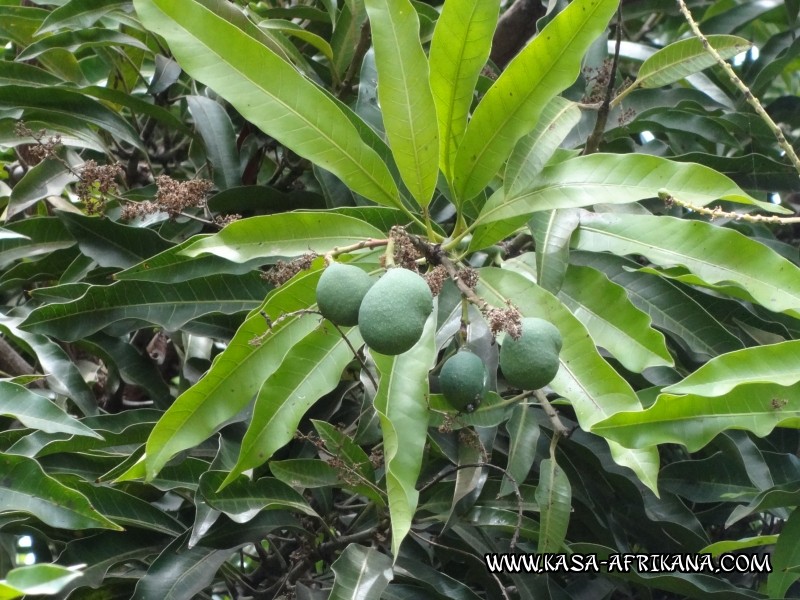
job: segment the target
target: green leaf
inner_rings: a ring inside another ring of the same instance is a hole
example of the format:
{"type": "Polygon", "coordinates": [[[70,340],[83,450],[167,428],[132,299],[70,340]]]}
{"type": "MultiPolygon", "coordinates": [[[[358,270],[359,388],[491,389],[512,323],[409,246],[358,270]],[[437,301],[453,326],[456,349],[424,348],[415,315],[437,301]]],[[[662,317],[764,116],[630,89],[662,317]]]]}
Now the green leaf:
{"type": "Polygon", "coordinates": [[[726,540],[713,543],[699,550],[697,554],[703,554],[708,553],[717,558],[722,554],[739,552],[743,550],[765,546],[771,546],[775,544],[779,537],[776,533],[775,535],[766,535],[750,537],[734,540],[726,540]]]}
{"type": "Polygon", "coordinates": [[[68,211],[59,211],[57,215],[77,242],[82,253],[96,262],[99,266],[106,267],[128,268],[157,253],[167,250],[172,245],[152,230],[142,227],[134,227],[115,222],[105,217],[90,217],[68,211]]]}
{"type": "Polygon", "coordinates": [[[214,275],[174,284],[160,284],[130,280],[117,282],[107,286],[92,286],[79,298],[71,302],[46,304],[34,310],[21,325],[21,329],[53,336],[64,341],[75,341],[106,328],[110,335],[119,335],[148,324],[155,324],[171,331],[181,329],[188,321],[213,313],[231,314],[252,309],[259,305],[267,288],[259,276],[254,273],[248,276],[214,275]]]}
{"type": "Polygon", "coordinates": [[[359,219],[341,214],[321,212],[292,212],[247,218],[232,223],[216,234],[199,240],[184,250],[183,254],[194,257],[208,253],[239,263],[259,258],[276,257],[292,257],[311,252],[322,254],[337,247],[358,243],[367,239],[385,237],[381,231],[359,219]]]}
{"type": "Polygon", "coordinates": [[[539,467],[540,475],[535,497],[540,509],[540,528],[537,552],[540,554],[560,552],[564,545],[571,509],[571,502],[572,494],[569,479],[563,470],[553,458],[542,459],[539,467]]]}
{"type": "Polygon", "coordinates": [[[396,356],[386,356],[371,352],[373,359],[380,375],[379,386],[374,401],[375,408],[379,415],[383,437],[386,482],[392,531],[392,552],[396,560],[401,543],[409,531],[416,508],[419,495],[415,487],[420,472],[427,435],[428,411],[425,398],[429,390],[428,374],[435,361],[436,351],[434,342],[435,310],[433,316],[429,318],[419,342],[407,352],[396,356]]]}
{"type": "Polygon", "coordinates": [[[273,476],[293,488],[308,488],[331,487],[344,484],[335,468],[323,460],[317,459],[289,459],[278,461],[270,461],[269,468],[273,476]]]}
{"type": "Polygon", "coordinates": [[[437,21],[430,47],[430,84],[435,102],[439,134],[439,165],[448,181],[452,183],[452,172],[457,150],[466,129],[469,112],[476,83],[489,55],[492,37],[498,18],[500,1],[496,0],[451,0],[443,5],[440,17],[437,21]]]}
{"type": "Polygon", "coordinates": [[[491,196],[478,217],[477,224],[484,224],[529,214],[542,210],[588,206],[600,203],[623,204],[655,197],[663,191],[681,200],[701,207],[720,199],[751,205],[773,212],[786,212],[780,207],[755,200],[739,188],[727,177],[705,166],[689,163],[677,163],[665,158],[642,154],[627,154],[621,155],[597,153],[568,160],[544,169],[536,179],[535,186],[507,196],[500,190],[491,196]]]}
{"type": "Polygon", "coordinates": [[[437,182],[439,141],[434,100],[428,80],[429,74],[428,63],[419,40],[419,18],[409,0],[364,0],[369,17],[378,75],[378,93],[385,130],[394,158],[403,181],[420,206],[426,207],[430,202],[437,182]]]}
{"type": "Polygon", "coordinates": [[[329,600],[380,600],[383,592],[393,578],[391,558],[374,549],[351,543],[345,549],[331,566],[335,576],[333,588],[330,593],[329,600]]]}
{"type": "Polygon", "coordinates": [[[351,486],[355,491],[373,500],[380,506],[385,506],[385,500],[380,489],[373,485],[376,481],[375,470],[366,452],[349,437],[331,424],[323,421],[313,420],[312,422],[317,432],[329,453],[340,461],[344,468],[352,471],[360,481],[356,484],[351,486]]]}
{"type": "Polygon", "coordinates": [[[772,571],[767,578],[767,593],[774,598],[784,597],[790,586],[800,578],[800,573],[793,571],[789,571],[790,568],[795,569],[800,563],[800,545],[796,543],[800,536],[800,509],[795,508],[788,520],[784,523],[772,556],[772,571]]]}
{"type": "Polygon", "coordinates": [[[203,140],[208,158],[213,170],[215,184],[221,191],[241,185],[242,181],[239,154],[235,144],[236,138],[230,118],[220,104],[209,98],[190,94],[186,99],[195,126],[203,140]]]}
{"type": "Polygon", "coordinates": [[[610,252],[617,255],[640,254],[656,265],[667,268],[678,265],[685,268],[710,285],[725,284],[744,290],[757,302],[772,311],[800,315],[800,269],[768,247],[738,232],[701,221],[680,219],[664,216],[592,214],[584,212],[581,217],[581,224],[574,242],[576,249],[597,252],[610,252]]]}
{"type": "MultiPolygon", "coordinates": [[[[705,49],[702,42],[696,36],[672,43],[656,52],[642,63],[633,86],[645,88],[653,88],[662,87],[680,80],[688,76],[699,72],[716,64],[715,58],[705,49]]],[[[724,59],[731,58],[749,49],[753,44],[747,40],[733,35],[708,35],[707,39],[710,44],[724,59]]]]}
{"type": "Polygon", "coordinates": [[[193,77],[211,87],[234,106],[242,116],[292,150],[336,175],[355,191],[380,204],[391,206],[400,206],[398,191],[387,167],[379,157],[362,139],[342,108],[263,43],[194,0],[188,0],[178,5],[168,0],[135,0],[134,5],[144,24],[153,31],[165,37],[182,68],[193,77]]]}
{"type": "Polygon", "coordinates": [[[578,105],[557,95],[544,107],[534,130],[520,139],[515,146],[506,166],[503,185],[504,192],[510,196],[534,186],[539,174],[573,128],[579,122],[581,115],[578,105]]]}
{"type": "Polygon", "coordinates": [[[290,349],[317,327],[318,320],[309,316],[290,318],[274,325],[271,333],[265,336],[268,324],[260,312],[264,312],[273,322],[285,313],[307,308],[314,303],[316,286],[321,273],[319,260],[313,270],[302,273],[269,294],[262,306],[243,323],[224,351],[215,357],[210,369],[199,382],[180,395],[159,421],[147,442],[147,478],[152,479],[172,456],[205,440],[227,420],[232,418],[250,402],[265,380],[277,371],[290,349]],[[260,344],[252,344],[256,339],[262,339],[260,344]]]}
{"type": "Polygon", "coordinates": [[[11,587],[21,595],[55,595],[72,581],[81,577],[82,573],[74,568],[68,568],[52,564],[39,564],[35,565],[25,566],[14,568],[8,572],[4,581],[0,583],[0,598],[13,598],[17,595],[7,596],[4,587],[11,587]]]}
{"type": "Polygon", "coordinates": [[[569,262],[569,247],[572,234],[579,224],[579,215],[575,209],[564,209],[536,212],[531,218],[528,224],[535,242],[536,254],[536,280],[542,287],[555,294],[559,291],[564,282],[569,262]]]}
{"type": "Polygon", "coordinates": [[[339,13],[331,40],[333,56],[332,67],[333,71],[340,80],[344,77],[346,71],[352,62],[362,29],[367,20],[367,15],[362,0],[346,0],[339,13]]]}
{"type": "Polygon", "coordinates": [[[326,39],[309,31],[290,21],[279,19],[269,19],[260,22],[259,25],[262,29],[273,30],[295,37],[304,42],[309,44],[321,52],[329,62],[333,60],[333,52],[330,45],[326,39]]]}
{"type": "Polygon", "coordinates": [[[36,34],[44,34],[62,28],[77,30],[85,29],[92,26],[100,19],[109,13],[118,9],[122,9],[129,5],[129,0],[70,0],[62,4],[47,15],[36,34]]]}
{"type": "Polygon", "coordinates": [[[693,394],[684,395],[660,394],[654,404],[646,410],[635,412],[621,412],[592,425],[591,431],[613,440],[628,448],[645,448],[664,443],[676,443],[685,445],[690,452],[695,452],[712,440],[714,436],[728,429],[751,430],[756,436],[764,437],[777,426],[800,428],[800,383],[787,387],[776,384],[766,383],[741,385],[724,395],[711,398],[693,394]]]}
{"type": "Polygon", "coordinates": [[[76,435],[99,438],[102,437],[66,413],[54,403],[43,396],[34,393],[15,383],[0,381],[0,414],[17,418],[25,427],[35,428],[50,433],[58,432],[76,435]]]}
{"type": "Polygon", "coordinates": [[[144,50],[148,50],[147,46],[134,37],[115,31],[103,28],[90,28],[86,29],[70,30],[48,36],[30,45],[17,56],[17,60],[30,60],[37,57],[46,52],[56,49],[66,50],[73,54],[77,54],[87,47],[108,46],[116,47],[123,46],[129,46],[144,50]]]}
{"type": "Polygon", "coordinates": [[[0,236],[0,267],[5,269],[11,263],[17,260],[47,254],[60,249],[68,248],[74,245],[75,241],[58,219],[51,217],[29,217],[23,220],[7,224],[5,230],[18,235],[11,237],[7,235],[0,236]]]}
{"type": "Polygon", "coordinates": [[[77,177],[68,171],[64,164],[54,159],[47,159],[32,167],[13,188],[10,196],[7,214],[8,219],[32,206],[40,200],[50,196],[60,196],[68,184],[77,180],[77,177]]]}
{"type": "MultiPolygon", "coordinates": [[[[514,407],[512,414],[505,426],[510,438],[508,453],[507,470],[518,486],[526,480],[535,459],[537,443],[540,435],[540,428],[534,417],[533,410],[527,406],[520,404],[514,407]]],[[[499,495],[504,496],[514,491],[514,486],[508,477],[503,477],[499,495]]]]}
{"type": "Polygon", "coordinates": [[[740,505],[736,506],[729,516],[725,523],[726,528],[732,526],[750,515],[761,512],[793,506],[800,506],[800,482],[795,480],[785,484],[777,485],[763,491],[750,501],[749,505],[740,505]]]}
{"type": "Polygon", "coordinates": [[[44,523],[53,527],[77,530],[96,528],[122,530],[122,528],[106,518],[94,509],[85,496],[45,474],[42,468],[35,460],[25,457],[6,454],[0,454],[0,502],[3,511],[20,511],[34,516],[44,523]]]}
{"type": "Polygon", "coordinates": [[[201,476],[198,492],[209,506],[226,514],[235,522],[243,523],[251,519],[264,510],[277,510],[286,509],[317,517],[315,512],[306,502],[301,495],[286,484],[276,479],[264,477],[254,481],[243,475],[238,476],[231,481],[226,472],[220,471],[208,471],[201,476]],[[223,488],[223,481],[230,481],[223,488]]]}
{"type": "Polygon", "coordinates": [[[351,346],[358,349],[363,343],[357,328],[351,328],[346,334],[349,344],[339,334],[333,325],[326,321],[291,348],[276,371],[266,378],[256,397],[254,411],[242,443],[238,461],[223,484],[224,486],[245,470],[257,467],[270,459],[273,454],[292,439],[303,416],[318,399],[335,388],[341,378],[343,370],[354,358],[351,346]]]}
{"type": "Polygon", "coordinates": [[[481,101],[474,113],[455,158],[454,173],[454,185],[457,197],[463,202],[479,194],[500,169],[519,139],[534,128],[543,109],[551,99],[572,84],[579,75],[583,57],[588,48],[605,29],[618,4],[618,0],[574,0],[549,23],[509,64],[481,101]]]}
{"type": "Polygon", "coordinates": [[[781,343],[748,348],[716,357],[682,380],[663,389],[663,392],[695,394],[705,396],[721,396],[740,385],[751,383],[774,383],[786,386],[792,385],[800,381],[800,341],[794,340],[781,343]]]}
{"type": "MultiPolygon", "coordinates": [[[[526,316],[543,318],[558,327],[564,342],[560,356],[561,368],[550,386],[559,394],[570,401],[582,429],[589,430],[594,423],[617,412],[625,410],[637,410],[642,406],[627,382],[600,356],[584,326],[552,295],[519,274],[504,269],[484,268],[480,270],[480,278],[476,292],[494,306],[504,307],[508,299],[526,316]]],[[[615,462],[631,468],[646,486],[655,491],[658,468],[658,456],[655,449],[631,452],[612,442],[610,446],[615,462]]]]}

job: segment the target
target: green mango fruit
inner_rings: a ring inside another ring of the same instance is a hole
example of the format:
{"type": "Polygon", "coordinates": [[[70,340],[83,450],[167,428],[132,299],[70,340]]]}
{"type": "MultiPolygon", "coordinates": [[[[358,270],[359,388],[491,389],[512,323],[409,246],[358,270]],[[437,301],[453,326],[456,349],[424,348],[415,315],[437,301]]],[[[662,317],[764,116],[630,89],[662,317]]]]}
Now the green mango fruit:
{"type": "Polygon", "coordinates": [[[523,318],[522,323],[522,334],[516,341],[507,334],[500,350],[499,361],[500,367],[508,383],[513,387],[525,390],[534,390],[542,388],[552,381],[559,369],[559,355],[563,341],[559,330],[548,321],[537,318],[523,318]]]}
{"type": "Polygon", "coordinates": [[[461,350],[445,362],[440,372],[439,382],[442,393],[451,406],[462,412],[472,412],[480,403],[486,391],[485,381],[486,377],[486,368],[481,358],[468,350],[461,350]]]}
{"type": "Polygon", "coordinates": [[[359,309],[365,295],[375,282],[366,272],[356,266],[334,262],[325,269],[318,283],[316,290],[316,298],[318,307],[323,316],[337,325],[344,326],[355,326],[358,322],[359,309]]]}
{"type": "Polygon", "coordinates": [[[384,355],[397,355],[407,351],[420,339],[426,321],[433,309],[432,294],[426,282],[420,275],[403,268],[391,268],[369,290],[364,297],[359,310],[358,323],[362,337],[369,348],[384,355]]]}

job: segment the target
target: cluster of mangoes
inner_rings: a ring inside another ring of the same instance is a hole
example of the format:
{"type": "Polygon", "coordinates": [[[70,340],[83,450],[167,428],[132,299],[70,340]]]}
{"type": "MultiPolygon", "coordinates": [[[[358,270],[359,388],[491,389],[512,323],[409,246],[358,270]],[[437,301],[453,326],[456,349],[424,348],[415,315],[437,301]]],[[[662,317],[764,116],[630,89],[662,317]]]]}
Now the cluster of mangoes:
{"type": "MultiPolygon", "coordinates": [[[[324,271],[317,286],[316,295],[318,307],[322,315],[337,325],[346,326],[358,326],[362,337],[369,348],[376,352],[387,355],[396,355],[406,352],[420,339],[426,321],[433,309],[433,297],[427,282],[415,272],[402,268],[390,268],[376,281],[358,266],[332,262],[324,271]]],[[[504,377],[510,386],[525,390],[539,389],[551,382],[558,370],[562,339],[558,329],[549,322],[538,318],[523,318],[521,325],[521,333],[517,338],[507,335],[501,347],[499,361],[504,377]]],[[[486,368],[481,358],[466,349],[462,349],[447,360],[440,370],[439,381],[442,393],[452,406],[461,411],[469,411],[475,408],[486,393],[486,368]]]]}

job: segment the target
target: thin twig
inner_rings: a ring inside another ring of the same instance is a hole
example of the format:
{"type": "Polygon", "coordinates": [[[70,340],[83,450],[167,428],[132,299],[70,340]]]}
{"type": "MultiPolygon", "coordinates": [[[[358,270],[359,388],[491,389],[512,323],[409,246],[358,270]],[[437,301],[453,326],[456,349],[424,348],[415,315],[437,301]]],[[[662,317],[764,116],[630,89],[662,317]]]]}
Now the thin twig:
{"type": "Polygon", "coordinates": [[[587,140],[583,153],[585,155],[591,154],[597,152],[600,143],[604,134],[614,90],[621,44],[622,18],[621,4],[617,10],[616,45],[605,96],[601,105],[598,111],[594,129],[587,140]]]}
{"type": "Polygon", "coordinates": [[[780,217],[773,215],[750,214],[725,211],[719,206],[712,208],[697,206],[685,201],[680,200],[665,192],[660,192],[658,197],[668,205],[677,205],[683,207],[699,214],[709,216],[712,220],[716,218],[729,218],[738,221],[744,221],[757,223],[776,224],[787,224],[800,223],[800,217],[780,217]]]}
{"type": "Polygon", "coordinates": [[[371,41],[371,31],[368,19],[363,25],[361,29],[359,41],[356,47],[353,57],[343,80],[337,96],[338,100],[343,100],[347,95],[351,93],[353,81],[360,70],[364,56],[370,47],[371,41]]]}
{"type": "Polygon", "coordinates": [[[544,393],[540,390],[535,390],[534,394],[554,428],[555,437],[563,436],[565,438],[569,437],[570,431],[561,421],[557,412],[549,401],[544,393]]]}
{"type": "Polygon", "coordinates": [[[792,163],[796,170],[800,175],[800,161],[793,147],[789,143],[781,130],[765,110],[758,99],[738,76],[732,68],[711,45],[698,26],[684,0],[677,0],[679,8],[686,20],[693,33],[701,42],[706,52],[710,54],[725,72],[730,80],[742,93],[745,99],[753,108],[762,120],[772,132],[778,143],[792,163]]]}

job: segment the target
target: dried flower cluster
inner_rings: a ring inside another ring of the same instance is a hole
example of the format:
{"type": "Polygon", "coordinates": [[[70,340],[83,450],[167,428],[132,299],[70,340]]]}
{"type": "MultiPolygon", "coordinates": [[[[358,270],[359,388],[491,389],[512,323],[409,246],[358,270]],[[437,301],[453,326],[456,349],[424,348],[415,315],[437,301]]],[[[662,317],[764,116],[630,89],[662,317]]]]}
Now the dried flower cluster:
{"type": "Polygon", "coordinates": [[[16,123],[14,131],[17,137],[30,137],[34,139],[36,143],[22,146],[18,148],[20,156],[25,162],[31,166],[35,165],[47,158],[56,157],[55,153],[61,142],[61,136],[58,134],[49,137],[45,140],[47,133],[45,128],[35,132],[28,127],[24,121],[20,121],[16,123]]]}
{"type": "Polygon", "coordinates": [[[181,182],[177,181],[166,175],[161,175],[156,179],[157,187],[157,194],[154,202],[147,201],[127,204],[122,211],[122,219],[129,220],[139,216],[163,212],[168,213],[169,217],[174,219],[182,213],[187,208],[205,206],[206,197],[213,185],[209,180],[199,179],[181,182]]]}
{"type": "Polygon", "coordinates": [[[585,99],[587,103],[598,103],[604,100],[613,68],[613,61],[607,58],[600,67],[596,68],[592,67],[586,67],[583,72],[590,90],[585,99]]]}
{"type": "Polygon", "coordinates": [[[288,262],[279,260],[275,266],[269,271],[262,274],[262,278],[277,287],[281,285],[303,270],[309,269],[313,261],[319,255],[313,252],[305,254],[298,258],[288,262]]]}
{"type": "Polygon", "coordinates": [[[434,296],[438,296],[441,292],[443,286],[448,277],[447,271],[442,265],[438,265],[429,271],[423,276],[431,291],[434,296]]]}
{"type": "Polygon", "coordinates": [[[416,272],[419,270],[416,262],[422,255],[414,245],[408,235],[404,227],[398,226],[393,226],[390,232],[390,238],[392,238],[394,243],[394,260],[396,265],[416,272]]]}
{"type": "Polygon", "coordinates": [[[116,178],[123,174],[122,167],[117,163],[109,165],[98,165],[95,161],[90,159],[85,162],[80,171],[80,177],[76,187],[76,192],[80,200],[84,202],[87,214],[96,214],[101,213],[108,198],[119,193],[116,178]]]}
{"type": "Polygon", "coordinates": [[[478,271],[470,267],[465,267],[460,269],[458,273],[459,278],[468,288],[473,289],[475,288],[478,282],[479,276],[478,271]]]}
{"type": "Polygon", "coordinates": [[[491,331],[494,336],[503,331],[509,334],[513,339],[517,339],[521,336],[522,316],[518,309],[510,305],[508,308],[504,309],[493,308],[486,311],[485,315],[491,331]]]}

